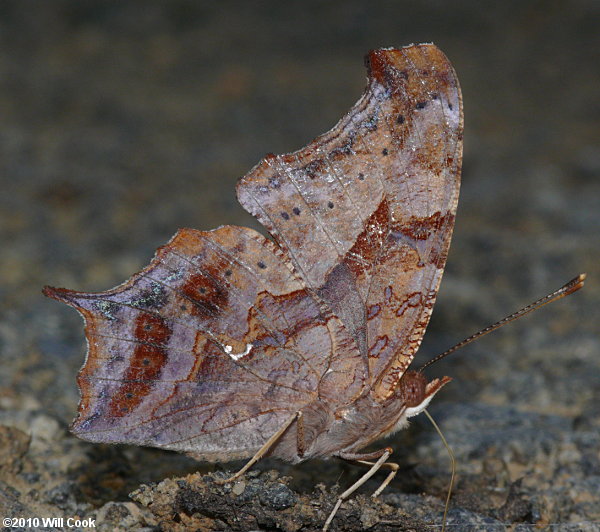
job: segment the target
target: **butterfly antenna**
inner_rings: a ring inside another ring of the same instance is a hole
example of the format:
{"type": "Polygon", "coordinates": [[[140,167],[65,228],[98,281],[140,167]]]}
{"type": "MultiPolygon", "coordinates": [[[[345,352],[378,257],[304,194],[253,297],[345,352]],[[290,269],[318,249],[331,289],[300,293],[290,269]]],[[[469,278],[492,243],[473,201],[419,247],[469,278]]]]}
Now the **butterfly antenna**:
{"type": "Polygon", "coordinates": [[[541,307],[546,304],[556,301],[575,292],[583,287],[586,274],[582,273],[555,291],[485,328],[455,345],[426,363],[417,371],[421,372],[434,363],[444,358],[459,349],[479,338],[541,307]]]}
{"type": "Polygon", "coordinates": [[[427,409],[422,410],[426,415],[439,435],[449,455],[451,462],[451,476],[448,488],[445,504],[442,525],[442,532],[446,532],[447,516],[451,496],[455,479],[456,467],[456,462],[454,454],[451,448],[447,442],[441,430],[427,410],[427,409]]]}

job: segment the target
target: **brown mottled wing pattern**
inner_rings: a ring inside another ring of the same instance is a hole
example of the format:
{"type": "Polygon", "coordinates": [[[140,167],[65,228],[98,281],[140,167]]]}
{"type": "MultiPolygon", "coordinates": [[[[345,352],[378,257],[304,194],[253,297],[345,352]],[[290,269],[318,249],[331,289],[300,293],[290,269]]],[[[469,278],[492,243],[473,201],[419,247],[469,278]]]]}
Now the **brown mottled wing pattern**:
{"type": "Polygon", "coordinates": [[[84,439],[101,442],[125,442],[190,452],[203,459],[221,461],[250,456],[297,411],[318,400],[332,409],[351,403],[369,388],[379,401],[387,398],[413,358],[427,325],[446,260],[457,202],[462,144],[462,116],[460,92],[454,71],[443,54],[431,44],[371,52],[368,57],[369,82],[366,93],[333,129],[296,153],[267,157],[238,183],[239,201],[273,234],[276,244],[250,229],[228,226],[207,232],[183,229],[157,254],[149,266],[116,289],[94,294],[46,287],[45,293],[74,307],[84,316],[89,347],[86,362],[77,378],[82,397],[73,431],[84,439]]]}
{"type": "Polygon", "coordinates": [[[268,239],[248,228],[225,226],[210,232],[182,229],[155,257],[148,267],[121,286],[103,293],[84,293],[46,287],[46,294],[73,306],[84,316],[89,349],[86,362],[78,377],[82,398],[72,432],[85,439],[100,442],[125,442],[190,452],[203,459],[221,461],[251,456],[295,412],[318,397],[327,402],[359,395],[366,381],[366,369],[357,348],[340,321],[307,291],[280,249],[268,239]]]}
{"type": "Polygon", "coordinates": [[[442,52],[433,45],[415,45],[398,50],[387,49],[371,52],[367,59],[369,82],[365,94],[342,120],[330,131],[299,151],[281,156],[269,155],[238,183],[238,196],[241,204],[267,228],[288,256],[307,287],[321,298],[341,320],[355,340],[369,368],[369,377],[375,396],[380,399],[387,398],[413,358],[427,326],[444,268],[454,222],[459,190],[463,124],[460,88],[453,68],[442,52]]]}

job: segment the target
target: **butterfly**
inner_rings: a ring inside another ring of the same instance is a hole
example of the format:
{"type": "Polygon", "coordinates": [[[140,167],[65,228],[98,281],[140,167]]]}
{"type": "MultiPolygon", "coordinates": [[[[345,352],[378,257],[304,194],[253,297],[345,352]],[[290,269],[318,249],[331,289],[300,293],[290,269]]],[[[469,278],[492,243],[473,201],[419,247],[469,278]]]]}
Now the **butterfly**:
{"type": "Polygon", "coordinates": [[[389,461],[390,447],[367,453],[361,451],[369,444],[406,426],[408,419],[424,410],[449,377],[427,381],[423,374],[409,369],[427,327],[444,269],[457,209],[462,155],[463,119],[461,93],[456,75],[446,56],[432,43],[371,51],[366,58],[368,85],[362,97],[334,127],[297,152],[267,156],[237,183],[239,203],[260,221],[273,239],[249,228],[225,225],[210,231],[182,229],[158,251],[149,266],[115,289],[93,294],[46,286],[44,294],[74,307],[84,318],[89,351],[77,380],[81,395],[78,414],[70,429],[76,436],[92,442],[137,444],[188,453],[199,460],[218,462],[254,457],[250,464],[267,454],[296,464],[312,458],[336,457],[369,465],[369,476],[382,467],[391,471],[378,493],[392,478],[398,467],[389,461]]]}

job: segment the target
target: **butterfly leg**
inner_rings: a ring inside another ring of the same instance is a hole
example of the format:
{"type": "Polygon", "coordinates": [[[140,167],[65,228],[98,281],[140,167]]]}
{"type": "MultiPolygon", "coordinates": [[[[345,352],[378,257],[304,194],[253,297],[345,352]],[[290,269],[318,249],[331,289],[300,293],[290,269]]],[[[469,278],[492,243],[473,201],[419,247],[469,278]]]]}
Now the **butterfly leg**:
{"type": "Polygon", "coordinates": [[[297,411],[297,451],[300,458],[304,457],[305,452],[306,448],[304,436],[304,424],[303,415],[302,411],[297,411]]]}
{"type": "MultiPolygon", "coordinates": [[[[374,498],[378,497],[389,484],[396,475],[399,468],[398,464],[391,462],[386,462],[381,465],[381,469],[385,468],[391,470],[387,477],[377,489],[370,497],[374,498]]],[[[355,463],[369,467],[373,466],[375,462],[371,462],[362,460],[356,460],[355,463]]]]}
{"type": "Polygon", "coordinates": [[[274,444],[276,444],[279,439],[294,421],[302,418],[302,411],[297,411],[284,423],[278,431],[271,436],[255,454],[239,471],[232,476],[226,479],[218,481],[219,484],[225,484],[233,481],[240,477],[247,471],[267,453],[274,444]]]}
{"type": "Polygon", "coordinates": [[[393,470],[380,488],[374,493],[379,494],[391,480],[399,467],[395,464],[387,463],[386,461],[392,453],[392,449],[388,447],[375,452],[362,454],[358,453],[347,453],[341,452],[335,455],[345,460],[348,460],[370,465],[370,469],[350,487],[339,496],[333,509],[329,515],[324,525],[323,530],[325,532],[328,528],[337,512],[344,500],[348,498],[353,493],[379,470],[384,464],[393,470]],[[374,462],[366,462],[366,460],[379,458],[374,462]]]}

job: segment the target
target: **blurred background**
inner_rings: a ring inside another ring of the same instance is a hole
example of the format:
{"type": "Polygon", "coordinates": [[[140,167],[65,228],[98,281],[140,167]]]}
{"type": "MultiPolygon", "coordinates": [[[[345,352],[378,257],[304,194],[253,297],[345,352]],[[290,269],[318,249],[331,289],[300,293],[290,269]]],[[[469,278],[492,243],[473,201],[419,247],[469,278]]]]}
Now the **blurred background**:
{"type": "MultiPolygon", "coordinates": [[[[266,154],[294,151],[334,125],[361,95],[365,85],[364,53],[373,48],[434,41],[452,61],[462,85],[465,115],[465,144],[463,182],[453,243],[433,318],[418,360],[423,361],[506,314],[556,288],[582,271],[589,273],[586,289],[458,353],[432,370],[433,375],[448,374],[458,381],[437,398],[441,404],[462,404],[462,400],[569,417],[586,427],[600,426],[593,404],[600,398],[598,337],[600,194],[599,102],[600,74],[599,2],[592,1],[507,1],[486,4],[474,1],[299,1],[41,2],[4,0],[0,5],[0,392],[1,421],[23,428],[52,423],[60,435],[75,414],[78,398],[75,376],[84,359],[85,345],[81,320],[74,311],[41,296],[44,284],[88,291],[104,290],[119,284],[148,263],[154,251],[183,226],[207,230],[225,224],[258,225],[236,203],[234,183],[266,154]]],[[[179,462],[155,451],[103,450],[81,443],[88,459],[96,453],[143,453],[139,464],[120,457],[128,474],[139,480],[157,480],[177,469],[195,470],[192,461],[179,462]]]]}

